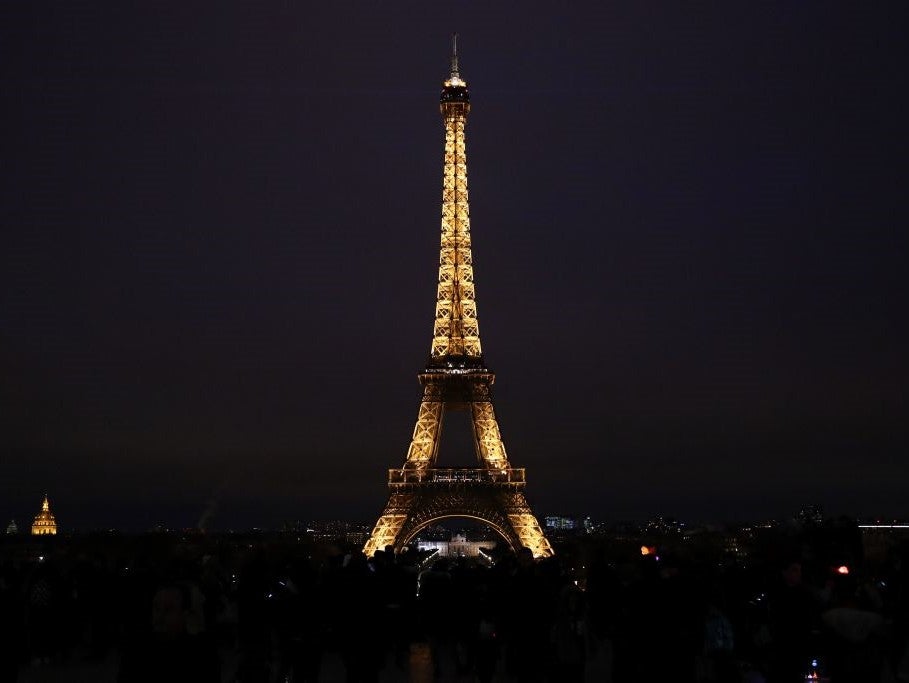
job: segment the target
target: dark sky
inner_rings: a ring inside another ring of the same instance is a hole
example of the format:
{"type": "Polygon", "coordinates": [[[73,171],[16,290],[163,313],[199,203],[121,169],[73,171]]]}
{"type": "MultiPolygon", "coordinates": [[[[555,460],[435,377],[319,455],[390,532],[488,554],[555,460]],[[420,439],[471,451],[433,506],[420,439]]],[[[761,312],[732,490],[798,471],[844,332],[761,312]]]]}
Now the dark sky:
{"type": "Polygon", "coordinates": [[[216,526],[275,525],[288,518],[375,518],[384,503],[386,469],[402,464],[421,394],[416,378],[429,352],[437,272],[443,132],[437,104],[452,30],[460,33],[461,65],[474,103],[467,132],[478,311],[486,361],[497,373],[496,409],[511,461],[528,469],[528,496],[538,512],[590,513],[610,520],[663,514],[717,521],[787,515],[814,501],[833,513],[907,515],[907,200],[906,3],[779,2],[753,3],[526,3],[338,3],[343,9],[288,3],[104,3],[6,3],[0,13],[3,132],[0,198],[0,517],[26,523],[46,490],[64,527],[192,525],[214,501],[216,526]]]}

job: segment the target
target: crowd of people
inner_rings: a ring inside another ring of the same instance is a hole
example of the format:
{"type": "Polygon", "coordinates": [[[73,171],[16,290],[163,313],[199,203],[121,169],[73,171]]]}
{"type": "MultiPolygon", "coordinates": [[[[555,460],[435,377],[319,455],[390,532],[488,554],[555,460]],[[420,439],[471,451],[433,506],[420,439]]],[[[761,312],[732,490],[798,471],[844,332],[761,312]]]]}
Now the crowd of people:
{"type": "Polygon", "coordinates": [[[805,681],[816,659],[818,675],[835,683],[909,682],[909,566],[905,543],[872,567],[853,557],[851,565],[827,566],[803,550],[755,561],[718,563],[667,552],[616,561],[607,544],[565,547],[552,558],[535,560],[527,550],[504,554],[494,563],[382,551],[368,559],[357,550],[302,542],[277,542],[191,537],[89,545],[58,539],[36,547],[0,545],[0,683],[15,681],[23,667],[59,666],[74,658],[116,658],[118,682],[173,681],[258,683],[323,681],[325,657],[340,658],[348,681],[375,681],[389,665],[406,673],[416,645],[428,653],[429,674],[435,681],[644,681],[790,683],[805,681]]]}

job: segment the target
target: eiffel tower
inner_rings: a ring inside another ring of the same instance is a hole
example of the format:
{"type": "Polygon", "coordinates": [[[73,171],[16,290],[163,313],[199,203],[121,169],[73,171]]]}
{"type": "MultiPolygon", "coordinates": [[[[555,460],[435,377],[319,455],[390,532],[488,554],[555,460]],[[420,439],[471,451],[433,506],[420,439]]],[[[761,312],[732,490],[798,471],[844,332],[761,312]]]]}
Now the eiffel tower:
{"type": "Polygon", "coordinates": [[[459,75],[456,36],[452,40],[451,73],[442,90],[440,104],[445,130],[440,259],[435,318],[430,358],[419,378],[424,390],[413,435],[403,468],[389,470],[390,497],[363,550],[368,557],[390,545],[398,552],[426,525],[446,517],[465,517],[480,520],[493,528],[516,550],[527,546],[535,557],[551,556],[553,552],[525,498],[525,470],[510,466],[494,412],[491,390],[496,375],[486,367],[481,350],[473,277],[464,131],[470,107],[467,83],[459,75]],[[452,411],[470,411],[478,466],[474,468],[435,468],[445,413],[452,411]]]}

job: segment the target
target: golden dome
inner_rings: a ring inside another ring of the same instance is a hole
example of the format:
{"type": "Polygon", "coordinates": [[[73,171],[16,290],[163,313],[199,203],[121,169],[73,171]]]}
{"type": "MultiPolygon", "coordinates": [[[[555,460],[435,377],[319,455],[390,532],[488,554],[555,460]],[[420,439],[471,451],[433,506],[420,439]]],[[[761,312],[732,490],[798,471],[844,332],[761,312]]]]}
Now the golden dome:
{"type": "Polygon", "coordinates": [[[43,501],[42,509],[36,516],[31,528],[32,535],[55,535],[57,532],[57,527],[54,516],[50,511],[48,498],[46,494],[43,501]]]}

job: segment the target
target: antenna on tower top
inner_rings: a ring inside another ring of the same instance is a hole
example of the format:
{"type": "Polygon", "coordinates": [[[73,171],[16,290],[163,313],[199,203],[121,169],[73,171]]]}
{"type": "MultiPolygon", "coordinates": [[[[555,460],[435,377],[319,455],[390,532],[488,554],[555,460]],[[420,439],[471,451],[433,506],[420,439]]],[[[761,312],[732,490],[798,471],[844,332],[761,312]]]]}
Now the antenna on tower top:
{"type": "Polygon", "coordinates": [[[452,34],[451,72],[451,78],[459,78],[458,56],[457,53],[457,33],[452,34]]]}

